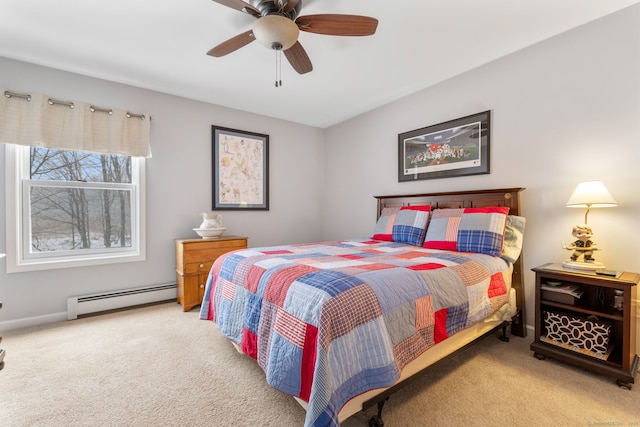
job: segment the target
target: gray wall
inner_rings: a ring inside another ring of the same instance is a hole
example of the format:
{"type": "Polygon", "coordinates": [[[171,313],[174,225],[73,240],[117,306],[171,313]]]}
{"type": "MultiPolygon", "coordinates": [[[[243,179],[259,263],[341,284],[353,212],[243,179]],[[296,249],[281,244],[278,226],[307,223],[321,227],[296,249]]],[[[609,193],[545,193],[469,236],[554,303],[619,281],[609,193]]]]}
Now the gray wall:
{"type": "MultiPolygon", "coordinates": [[[[174,238],[198,237],[192,230],[202,222],[201,212],[211,211],[211,124],[270,135],[270,211],[221,212],[228,234],[249,236],[249,246],[317,241],[322,239],[321,197],[324,180],[324,132],[320,129],[96,79],[6,59],[0,57],[0,86],[20,92],[44,93],[56,98],[90,102],[98,105],[149,113],[153,116],[151,135],[153,157],[147,160],[147,218],[147,260],[142,262],[26,273],[5,274],[5,259],[0,259],[0,298],[5,306],[0,311],[0,330],[32,323],[66,319],[66,299],[72,296],[158,284],[175,283],[175,257],[174,238]]],[[[0,145],[0,252],[6,252],[5,217],[5,145],[0,145]]]]}
{"type": "MultiPolygon", "coordinates": [[[[640,214],[640,5],[627,9],[535,45],[333,127],[326,132],[326,187],[324,219],[326,239],[371,234],[375,221],[375,195],[379,195],[510,187],[525,187],[522,197],[523,212],[527,219],[524,262],[526,270],[548,262],[561,262],[570,254],[560,246],[574,240],[571,235],[572,226],[584,222],[584,210],[564,207],[579,181],[602,180],[619,204],[616,208],[592,210],[588,219],[595,232],[595,241],[603,250],[595,255],[610,268],[640,272],[640,250],[636,233],[640,214]],[[397,183],[397,137],[400,133],[486,110],[492,110],[491,174],[405,183],[397,183]]],[[[524,283],[527,288],[528,324],[533,325],[533,273],[527,272],[524,283]]]]}

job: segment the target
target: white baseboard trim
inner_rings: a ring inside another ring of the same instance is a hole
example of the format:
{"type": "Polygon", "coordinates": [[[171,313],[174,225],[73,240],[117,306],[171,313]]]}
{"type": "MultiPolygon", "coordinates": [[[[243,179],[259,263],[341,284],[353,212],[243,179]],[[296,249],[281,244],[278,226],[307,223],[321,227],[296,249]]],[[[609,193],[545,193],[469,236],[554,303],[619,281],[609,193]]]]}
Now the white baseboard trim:
{"type": "Polygon", "coordinates": [[[533,325],[526,325],[527,335],[532,334],[530,335],[535,335],[535,329],[533,325]]]}
{"type": "Polygon", "coordinates": [[[49,323],[60,322],[67,320],[67,312],[61,312],[46,315],[24,318],[0,322],[0,330],[4,331],[28,327],[41,325],[49,323]]]}
{"type": "Polygon", "coordinates": [[[89,300],[83,304],[81,308],[78,308],[78,297],[75,297],[75,304],[71,318],[69,315],[69,300],[67,301],[68,309],[66,312],[53,313],[45,315],[22,318],[0,322],[0,331],[10,330],[75,319],[80,315],[130,307],[152,303],[173,300],[176,298],[176,283],[170,283],[168,284],[156,285],[139,288],[109,292],[104,294],[85,295],[83,298],[89,300]],[[107,296],[106,302],[102,299],[93,300],[94,298],[107,296]]]}

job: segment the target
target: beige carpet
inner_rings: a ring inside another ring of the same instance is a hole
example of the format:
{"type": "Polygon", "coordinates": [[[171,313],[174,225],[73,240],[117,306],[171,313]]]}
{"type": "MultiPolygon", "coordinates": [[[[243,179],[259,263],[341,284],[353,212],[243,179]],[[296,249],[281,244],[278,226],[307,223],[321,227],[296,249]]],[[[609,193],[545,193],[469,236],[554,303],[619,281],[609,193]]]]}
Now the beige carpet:
{"type": "MultiPolygon", "coordinates": [[[[253,360],[236,352],[211,322],[197,320],[197,310],[184,314],[178,304],[170,303],[38,327],[4,332],[2,346],[6,351],[6,366],[0,373],[0,426],[302,426],[305,412],[293,399],[267,386],[262,373],[253,360]]],[[[614,381],[551,360],[537,361],[528,348],[531,339],[512,338],[509,344],[490,336],[393,396],[386,405],[383,416],[386,427],[471,425],[476,426],[560,426],[637,425],[640,421],[640,384],[629,391],[617,388],[614,381]]],[[[376,409],[372,408],[365,414],[361,412],[343,423],[344,427],[366,426],[376,409]]]]}

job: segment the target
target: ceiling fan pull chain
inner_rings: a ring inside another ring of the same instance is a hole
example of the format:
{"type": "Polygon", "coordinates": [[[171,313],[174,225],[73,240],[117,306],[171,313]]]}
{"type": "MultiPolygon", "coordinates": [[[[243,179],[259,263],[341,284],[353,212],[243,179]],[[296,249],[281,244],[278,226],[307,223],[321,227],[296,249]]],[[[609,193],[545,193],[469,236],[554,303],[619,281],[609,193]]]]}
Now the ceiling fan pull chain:
{"type": "Polygon", "coordinates": [[[279,85],[281,88],[282,84],[282,50],[278,50],[278,77],[279,85]]]}
{"type": "Polygon", "coordinates": [[[276,51],[275,49],[276,55],[276,76],[275,87],[280,87],[282,86],[281,73],[281,54],[282,50],[278,49],[276,51]]]}

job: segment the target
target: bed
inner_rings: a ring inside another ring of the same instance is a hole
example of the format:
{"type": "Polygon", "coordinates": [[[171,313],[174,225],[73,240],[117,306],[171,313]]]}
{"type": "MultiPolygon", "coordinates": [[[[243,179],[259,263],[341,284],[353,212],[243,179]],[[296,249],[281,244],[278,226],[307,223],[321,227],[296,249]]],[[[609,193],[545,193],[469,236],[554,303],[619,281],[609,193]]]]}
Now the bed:
{"type": "Polygon", "coordinates": [[[512,335],[526,336],[521,247],[525,219],[520,215],[519,198],[520,188],[407,195],[377,196],[377,223],[372,235],[359,239],[247,249],[231,252],[217,259],[209,273],[199,318],[214,321],[221,332],[242,352],[255,359],[265,373],[267,382],[277,389],[295,397],[307,410],[305,426],[335,426],[353,414],[377,404],[378,414],[369,425],[381,425],[382,406],[389,396],[421,372],[478,339],[501,328],[506,341],[506,328],[510,323],[512,335]]]}

